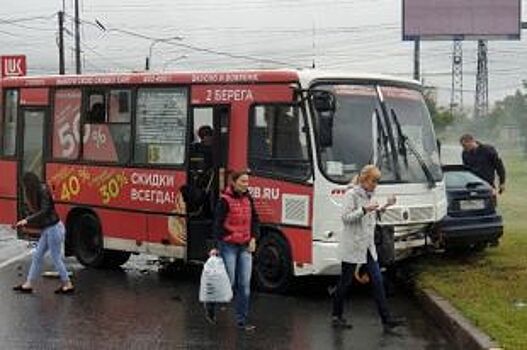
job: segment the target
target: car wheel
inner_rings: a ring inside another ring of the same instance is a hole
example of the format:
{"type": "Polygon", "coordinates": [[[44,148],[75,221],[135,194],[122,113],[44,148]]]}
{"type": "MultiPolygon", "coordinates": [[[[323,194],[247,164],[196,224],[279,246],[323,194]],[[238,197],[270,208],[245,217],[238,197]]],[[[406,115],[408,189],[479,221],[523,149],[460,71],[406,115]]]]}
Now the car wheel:
{"type": "Polygon", "coordinates": [[[472,250],[475,252],[482,252],[486,249],[487,245],[487,242],[480,242],[473,245],[472,250]]]}

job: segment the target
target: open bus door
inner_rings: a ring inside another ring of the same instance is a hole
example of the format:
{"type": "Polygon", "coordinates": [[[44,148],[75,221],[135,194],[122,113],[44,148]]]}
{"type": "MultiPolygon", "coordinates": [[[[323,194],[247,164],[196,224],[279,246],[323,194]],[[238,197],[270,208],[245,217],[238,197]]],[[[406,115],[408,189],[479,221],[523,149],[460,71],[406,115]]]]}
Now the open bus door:
{"type": "Polygon", "coordinates": [[[212,247],[213,241],[212,230],[214,211],[220,193],[225,185],[225,174],[227,165],[229,121],[230,109],[226,106],[202,106],[192,108],[191,123],[193,137],[190,144],[188,155],[187,184],[184,191],[184,196],[187,206],[188,219],[187,224],[187,260],[205,260],[208,255],[208,250],[212,247]]]}

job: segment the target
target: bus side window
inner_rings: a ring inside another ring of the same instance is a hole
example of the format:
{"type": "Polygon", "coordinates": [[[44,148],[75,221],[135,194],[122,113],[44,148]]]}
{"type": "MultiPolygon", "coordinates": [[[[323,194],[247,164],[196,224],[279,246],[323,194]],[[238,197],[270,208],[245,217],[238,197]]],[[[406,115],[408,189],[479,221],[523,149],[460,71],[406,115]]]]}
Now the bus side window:
{"type": "Polygon", "coordinates": [[[168,88],[140,88],[137,94],[135,126],[134,155],[134,164],[151,164],[182,165],[185,160],[185,155],[187,132],[188,106],[188,89],[180,87],[172,87],[168,88]]]}
{"type": "Polygon", "coordinates": [[[112,162],[122,164],[128,162],[130,155],[131,121],[131,91],[123,89],[121,90],[115,89],[107,92],[99,92],[90,94],[88,98],[88,109],[85,115],[83,158],[86,160],[104,162],[112,162]]]}
{"type": "Polygon", "coordinates": [[[85,117],[85,122],[90,124],[95,123],[105,123],[106,119],[105,97],[103,93],[95,93],[90,95],[88,101],[88,111],[85,117]]]}
{"type": "Polygon", "coordinates": [[[306,178],[310,173],[309,154],[307,150],[307,140],[303,118],[297,107],[286,105],[263,105],[254,107],[250,117],[249,167],[256,172],[302,179],[306,178]]]}
{"type": "Polygon", "coordinates": [[[17,127],[18,105],[18,90],[7,90],[5,95],[4,106],[5,110],[4,115],[0,115],[2,129],[2,134],[1,141],[2,139],[1,156],[14,156],[16,153],[16,133],[17,127]]]}

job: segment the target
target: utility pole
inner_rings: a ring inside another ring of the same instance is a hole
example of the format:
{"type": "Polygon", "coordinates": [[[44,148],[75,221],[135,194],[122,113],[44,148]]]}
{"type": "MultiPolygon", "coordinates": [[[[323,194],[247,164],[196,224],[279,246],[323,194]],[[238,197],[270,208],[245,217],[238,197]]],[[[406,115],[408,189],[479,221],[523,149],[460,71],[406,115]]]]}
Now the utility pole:
{"type": "Polygon", "coordinates": [[[413,76],[415,80],[420,81],[420,38],[416,38],[415,40],[414,38],[414,74],[413,76]]]}
{"type": "Polygon", "coordinates": [[[462,41],[459,39],[454,39],[453,44],[452,67],[452,83],[451,96],[450,109],[451,113],[462,112],[463,110],[463,60],[462,41]]]}
{"type": "Polygon", "coordinates": [[[58,12],[59,34],[59,40],[58,44],[59,48],[59,74],[64,76],[65,72],[65,63],[64,42],[64,38],[63,34],[64,30],[64,14],[63,10],[58,12]]]}
{"type": "Polygon", "coordinates": [[[477,66],[476,85],[475,103],[474,110],[474,117],[479,118],[486,117],[488,114],[488,64],[487,51],[488,49],[486,40],[478,40],[477,66]]]}
{"type": "Polygon", "coordinates": [[[75,0],[75,46],[76,68],[76,74],[81,74],[81,65],[80,36],[80,32],[79,27],[80,23],[79,18],[79,1],[75,0]]]}

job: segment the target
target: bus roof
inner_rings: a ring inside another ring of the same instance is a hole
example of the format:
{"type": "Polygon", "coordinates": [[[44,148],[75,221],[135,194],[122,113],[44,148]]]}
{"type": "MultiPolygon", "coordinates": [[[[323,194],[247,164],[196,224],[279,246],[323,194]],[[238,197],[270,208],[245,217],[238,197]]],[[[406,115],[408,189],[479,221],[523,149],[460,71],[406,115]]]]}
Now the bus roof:
{"type": "Polygon", "coordinates": [[[315,80],[347,80],[370,81],[382,81],[390,83],[400,83],[420,87],[419,82],[409,79],[404,79],[390,76],[359,73],[323,71],[316,69],[303,70],[283,69],[275,69],[271,70],[253,70],[219,71],[153,72],[122,73],[69,75],[47,75],[3,78],[0,82],[0,86],[5,88],[14,87],[55,87],[98,85],[136,85],[165,84],[235,84],[258,83],[276,83],[301,82],[302,86],[307,87],[315,80]]]}
{"type": "Polygon", "coordinates": [[[417,88],[422,87],[421,83],[415,80],[381,74],[356,73],[347,71],[326,71],[314,69],[307,70],[303,70],[299,71],[300,79],[302,86],[307,87],[317,80],[334,81],[340,81],[348,80],[368,82],[381,82],[408,85],[417,88]]]}

